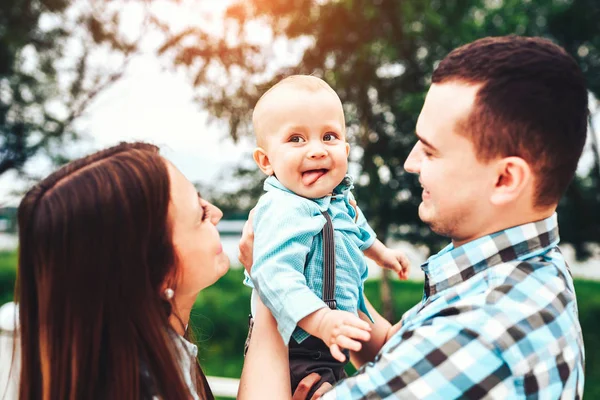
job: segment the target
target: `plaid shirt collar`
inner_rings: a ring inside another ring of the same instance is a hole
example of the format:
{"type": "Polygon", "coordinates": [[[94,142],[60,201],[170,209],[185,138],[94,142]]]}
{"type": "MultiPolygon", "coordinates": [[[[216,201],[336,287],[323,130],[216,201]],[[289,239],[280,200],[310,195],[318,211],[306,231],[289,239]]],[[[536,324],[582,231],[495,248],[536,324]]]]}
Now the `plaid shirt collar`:
{"type": "Polygon", "coordinates": [[[559,240],[557,217],[556,213],[546,219],[514,227],[479,238],[456,248],[451,244],[435,255],[429,258],[421,267],[425,274],[425,295],[428,297],[465,281],[477,274],[489,268],[504,262],[527,259],[546,252],[558,244],[559,240]]]}

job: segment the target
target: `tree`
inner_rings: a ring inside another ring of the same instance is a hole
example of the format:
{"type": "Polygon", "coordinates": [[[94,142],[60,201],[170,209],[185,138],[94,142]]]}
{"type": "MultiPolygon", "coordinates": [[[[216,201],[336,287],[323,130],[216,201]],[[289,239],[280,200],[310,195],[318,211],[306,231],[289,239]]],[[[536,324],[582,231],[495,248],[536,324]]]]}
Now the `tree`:
{"type": "MultiPolygon", "coordinates": [[[[187,67],[198,90],[198,101],[215,116],[229,121],[231,137],[235,140],[250,131],[248,123],[252,108],[263,91],[284,76],[295,73],[316,74],[326,80],[338,93],[345,107],[349,140],[356,150],[350,158],[361,166],[356,189],[358,200],[382,241],[390,235],[416,243],[425,243],[435,252],[445,241],[422,225],[417,215],[421,189],[417,179],[404,171],[402,165],[415,141],[414,128],[435,64],[453,49],[481,37],[514,33],[550,37],[566,48],[578,61],[587,77],[590,89],[596,96],[600,95],[600,7],[595,0],[562,1],[542,0],[531,2],[516,0],[448,0],[444,1],[350,0],[328,1],[306,0],[247,0],[234,3],[226,12],[225,35],[215,37],[196,26],[170,33],[160,53],[173,55],[174,64],[187,67]],[[273,45],[280,39],[293,43],[306,43],[300,62],[276,68],[268,62],[274,52],[273,45]],[[266,45],[249,34],[258,24],[266,29],[264,36],[273,38],[266,45]],[[210,80],[210,71],[215,69],[226,75],[228,79],[210,80]]],[[[592,177],[575,180],[560,208],[568,216],[560,225],[571,224],[572,229],[562,227],[563,239],[575,243],[578,250],[582,252],[586,240],[600,241],[598,230],[599,221],[587,218],[582,211],[599,209],[598,180],[592,177]]],[[[386,297],[388,292],[385,273],[382,292],[386,297]]],[[[389,308],[385,316],[392,317],[389,308]]]]}
{"type": "Polygon", "coordinates": [[[137,50],[137,41],[126,40],[119,31],[119,8],[106,6],[99,2],[80,0],[72,4],[67,0],[3,0],[0,4],[0,175],[10,170],[22,171],[26,162],[35,155],[44,153],[58,163],[64,162],[63,142],[79,137],[71,125],[96,95],[119,78],[128,59],[137,50]],[[119,56],[115,66],[101,66],[90,60],[99,53],[119,56]]]}

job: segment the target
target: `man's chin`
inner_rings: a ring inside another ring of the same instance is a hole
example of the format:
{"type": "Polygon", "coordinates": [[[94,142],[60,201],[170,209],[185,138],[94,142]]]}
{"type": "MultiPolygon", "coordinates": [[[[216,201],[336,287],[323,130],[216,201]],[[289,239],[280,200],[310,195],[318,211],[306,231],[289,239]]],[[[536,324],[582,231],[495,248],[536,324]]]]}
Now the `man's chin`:
{"type": "Polygon", "coordinates": [[[419,207],[418,212],[419,217],[424,224],[428,225],[431,230],[435,233],[440,234],[440,233],[437,228],[436,230],[437,223],[436,225],[435,217],[433,214],[431,209],[426,208],[424,204],[422,202],[419,207]]]}
{"type": "Polygon", "coordinates": [[[424,202],[421,202],[418,208],[418,215],[422,222],[428,225],[430,225],[432,216],[429,209],[428,210],[424,202]]]}

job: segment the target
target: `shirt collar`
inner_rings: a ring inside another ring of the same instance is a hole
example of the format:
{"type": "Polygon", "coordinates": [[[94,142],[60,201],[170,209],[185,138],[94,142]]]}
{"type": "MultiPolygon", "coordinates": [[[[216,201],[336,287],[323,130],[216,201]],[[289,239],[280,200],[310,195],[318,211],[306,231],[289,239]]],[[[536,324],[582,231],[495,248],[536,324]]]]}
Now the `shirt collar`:
{"type": "MultiPolygon", "coordinates": [[[[318,205],[321,211],[325,211],[329,208],[332,199],[343,198],[347,201],[350,191],[353,187],[353,178],[347,174],[342,181],[333,191],[333,195],[328,195],[321,198],[314,199],[310,199],[318,205]]],[[[265,180],[263,187],[265,191],[280,190],[296,195],[298,195],[287,188],[273,175],[265,180]]]]}
{"type": "Polygon", "coordinates": [[[504,262],[527,259],[545,252],[558,244],[559,240],[557,217],[555,213],[546,219],[517,226],[488,235],[472,241],[456,248],[451,244],[435,255],[431,256],[421,267],[425,274],[425,295],[429,296],[440,292],[463,282],[480,272],[504,262]]]}

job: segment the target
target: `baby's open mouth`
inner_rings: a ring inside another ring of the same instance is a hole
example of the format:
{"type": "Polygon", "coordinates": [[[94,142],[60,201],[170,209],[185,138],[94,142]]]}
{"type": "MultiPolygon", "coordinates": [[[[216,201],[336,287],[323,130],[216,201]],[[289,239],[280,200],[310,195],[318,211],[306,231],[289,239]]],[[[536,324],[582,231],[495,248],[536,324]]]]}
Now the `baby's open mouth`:
{"type": "Polygon", "coordinates": [[[302,181],[304,185],[308,186],[314,183],[320,178],[328,172],[328,170],[326,169],[315,169],[313,170],[309,170],[302,173],[302,181]]]}

